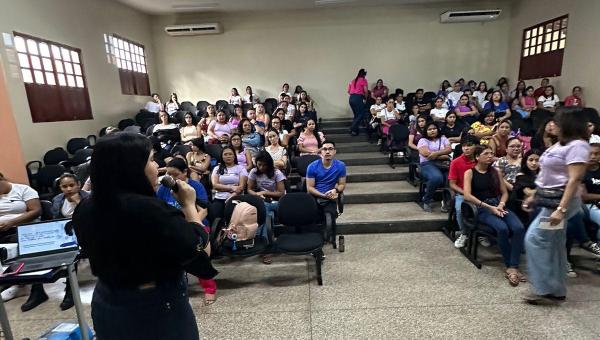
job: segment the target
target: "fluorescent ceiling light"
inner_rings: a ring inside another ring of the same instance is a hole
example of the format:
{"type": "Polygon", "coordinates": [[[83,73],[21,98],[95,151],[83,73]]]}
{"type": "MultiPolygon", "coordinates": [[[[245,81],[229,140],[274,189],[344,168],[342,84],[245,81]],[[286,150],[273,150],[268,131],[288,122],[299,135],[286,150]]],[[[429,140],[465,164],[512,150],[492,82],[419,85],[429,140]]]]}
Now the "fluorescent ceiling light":
{"type": "Polygon", "coordinates": [[[173,9],[194,10],[209,9],[213,9],[219,7],[219,3],[201,3],[193,4],[195,3],[192,3],[188,4],[173,4],[172,7],[173,9]]]}

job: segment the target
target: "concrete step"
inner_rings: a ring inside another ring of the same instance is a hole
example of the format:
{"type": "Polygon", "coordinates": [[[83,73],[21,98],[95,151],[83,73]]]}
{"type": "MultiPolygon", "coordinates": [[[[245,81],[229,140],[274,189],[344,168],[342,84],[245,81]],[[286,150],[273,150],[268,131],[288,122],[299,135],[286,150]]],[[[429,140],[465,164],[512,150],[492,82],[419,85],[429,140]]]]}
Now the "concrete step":
{"type": "Polygon", "coordinates": [[[361,152],[379,152],[380,147],[374,143],[375,144],[371,144],[366,142],[353,142],[337,143],[336,141],[336,149],[338,155],[342,153],[361,152]]]}
{"type": "Polygon", "coordinates": [[[354,143],[359,142],[368,143],[367,139],[367,135],[363,133],[357,136],[353,136],[348,133],[347,131],[344,133],[325,134],[326,139],[329,140],[333,141],[337,144],[346,143],[354,143]]]}
{"type": "Polygon", "coordinates": [[[338,234],[378,233],[403,232],[422,232],[439,231],[447,222],[447,214],[439,213],[440,203],[434,204],[434,213],[425,213],[418,204],[413,202],[407,202],[405,203],[382,203],[360,204],[345,204],[343,214],[337,218],[338,234]]]}
{"type": "Polygon", "coordinates": [[[379,152],[355,152],[351,153],[342,153],[335,156],[344,162],[347,166],[368,165],[379,165],[388,164],[390,160],[386,156],[379,152]]]}
{"type": "Polygon", "coordinates": [[[348,204],[386,203],[401,202],[415,202],[419,200],[418,189],[414,187],[405,181],[383,181],[379,182],[370,182],[352,183],[348,185],[344,193],[344,201],[348,204]]]}
{"type": "Polygon", "coordinates": [[[352,119],[345,119],[341,120],[334,121],[328,120],[324,120],[319,124],[319,128],[322,129],[334,128],[339,127],[345,127],[347,131],[348,129],[352,123],[352,119]]]}
{"type": "Polygon", "coordinates": [[[353,183],[352,186],[361,182],[395,181],[405,180],[408,175],[408,169],[407,165],[396,165],[396,169],[392,169],[389,165],[368,165],[364,166],[347,166],[347,183],[353,183]]]}
{"type": "MultiPolygon", "coordinates": [[[[349,126],[335,126],[337,127],[321,128],[321,130],[324,134],[328,135],[329,134],[349,134],[349,126]]],[[[359,128],[359,132],[362,134],[367,132],[366,128],[359,128]]]]}

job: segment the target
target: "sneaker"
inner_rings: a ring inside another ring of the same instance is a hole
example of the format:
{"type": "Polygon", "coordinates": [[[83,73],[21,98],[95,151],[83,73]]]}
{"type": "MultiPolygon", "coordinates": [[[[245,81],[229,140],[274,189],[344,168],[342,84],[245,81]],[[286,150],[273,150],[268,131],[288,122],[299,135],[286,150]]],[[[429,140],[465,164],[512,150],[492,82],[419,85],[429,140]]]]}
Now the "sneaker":
{"type": "Polygon", "coordinates": [[[461,248],[465,247],[466,243],[466,242],[468,239],[467,235],[463,234],[462,234],[455,240],[454,244],[455,248],[461,248]]]}
{"type": "Polygon", "coordinates": [[[404,152],[397,152],[397,157],[402,158],[404,157],[404,152]]]}
{"type": "Polygon", "coordinates": [[[24,286],[20,285],[16,285],[8,288],[3,291],[2,290],[1,296],[3,301],[6,302],[19,297],[26,296],[28,293],[28,289],[24,286]]]}
{"type": "Polygon", "coordinates": [[[600,245],[599,247],[597,243],[594,243],[590,241],[586,244],[582,244],[581,247],[583,249],[587,251],[592,253],[597,256],[600,256],[600,245]]]}
{"type": "Polygon", "coordinates": [[[442,202],[440,211],[443,213],[448,213],[449,211],[449,210],[446,205],[442,202]]]}
{"type": "Polygon", "coordinates": [[[552,298],[549,296],[545,296],[537,295],[532,293],[528,293],[522,298],[524,299],[526,303],[533,305],[538,305],[553,306],[557,305],[561,302],[560,298],[552,298]]]}
{"type": "Polygon", "coordinates": [[[575,278],[577,277],[577,273],[573,270],[572,264],[569,262],[567,262],[567,276],[571,278],[575,278]]]}
{"type": "Polygon", "coordinates": [[[422,207],[425,212],[431,213],[432,211],[432,207],[427,203],[423,203],[422,207]]]}
{"type": "Polygon", "coordinates": [[[382,139],[378,139],[377,144],[377,145],[381,145],[382,143],[382,139]]]}
{"type": "Polygon", "coordinates": [[[481,236],[477,239],[480,245],[486,248],[491,247],[491,243],[489,239],[487,237],[481,236]]]}

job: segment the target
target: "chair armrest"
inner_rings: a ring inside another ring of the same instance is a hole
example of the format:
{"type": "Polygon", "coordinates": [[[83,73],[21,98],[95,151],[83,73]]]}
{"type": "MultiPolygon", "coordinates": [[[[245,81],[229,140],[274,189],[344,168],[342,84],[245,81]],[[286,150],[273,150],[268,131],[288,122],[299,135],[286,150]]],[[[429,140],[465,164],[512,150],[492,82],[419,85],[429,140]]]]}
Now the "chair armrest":
{"type": "Polygon", "coordinates": [[[476,205],[470,202],[464,201],[461,206],[461,213],[463,221],[464,224],[468,227],[472,229],[477,227],[478,223],[478,209],[476,205]]]}
{"type": "Polygon", "coordinates": [[[338,196],[338,210],[339,214],[342,214],[344,210],[344,194],[342,191],[338,196]]]}

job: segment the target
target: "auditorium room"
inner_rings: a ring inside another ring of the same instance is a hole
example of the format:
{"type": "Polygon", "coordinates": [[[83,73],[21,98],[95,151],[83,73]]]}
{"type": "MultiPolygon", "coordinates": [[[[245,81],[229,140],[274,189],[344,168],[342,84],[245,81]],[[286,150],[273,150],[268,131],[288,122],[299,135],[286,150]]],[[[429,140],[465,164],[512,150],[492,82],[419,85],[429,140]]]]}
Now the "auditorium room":
{"type": "Polygon", "coordinates": [[[168,340],[229,339],[600,339],[600,63],[593,62],[600,53],[599,0],[0,0],[0,339],[168,340]]]}

